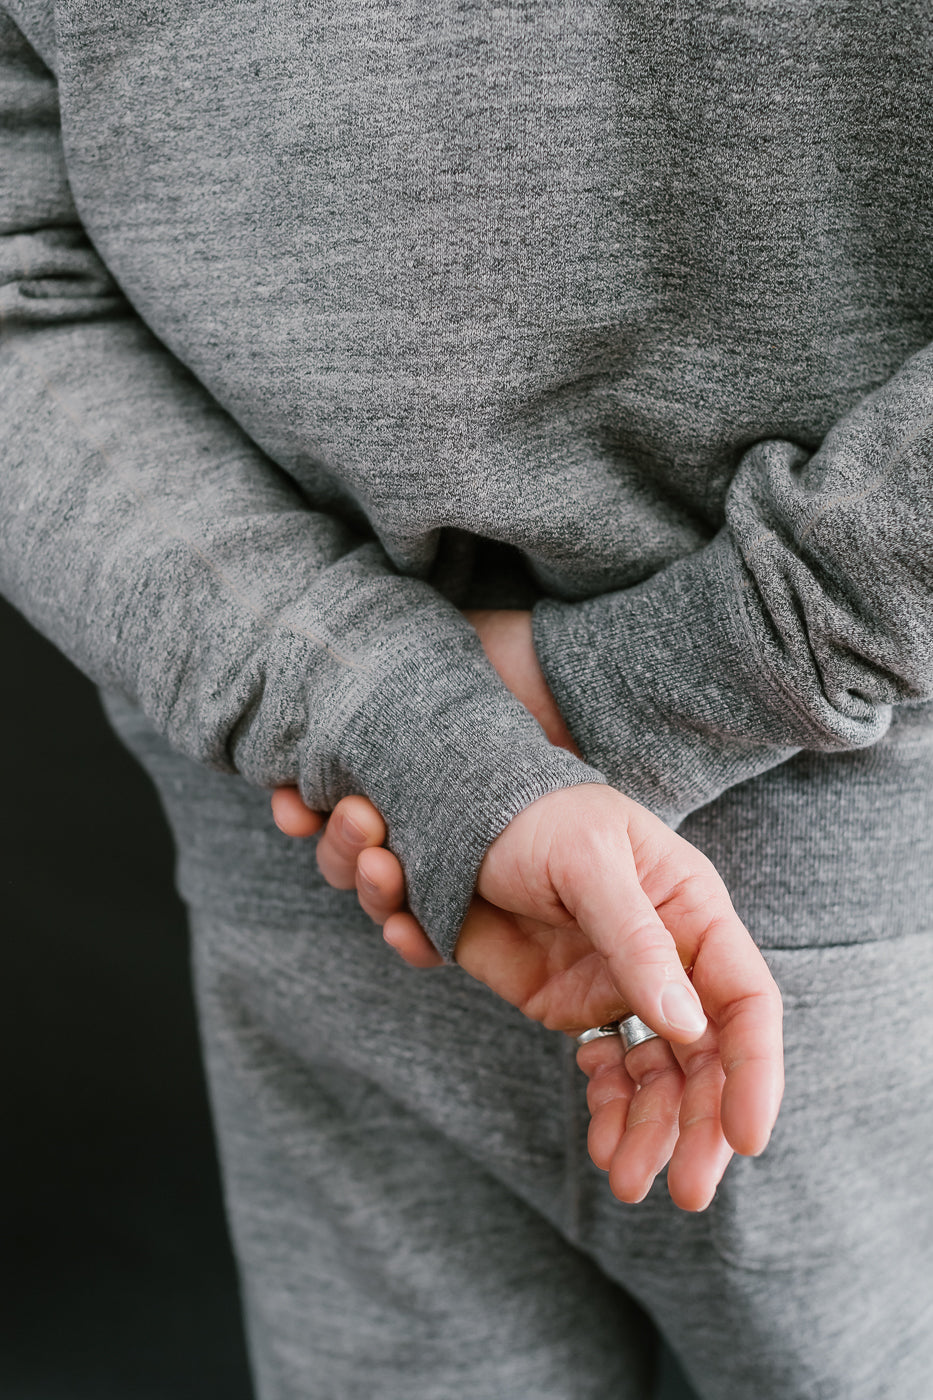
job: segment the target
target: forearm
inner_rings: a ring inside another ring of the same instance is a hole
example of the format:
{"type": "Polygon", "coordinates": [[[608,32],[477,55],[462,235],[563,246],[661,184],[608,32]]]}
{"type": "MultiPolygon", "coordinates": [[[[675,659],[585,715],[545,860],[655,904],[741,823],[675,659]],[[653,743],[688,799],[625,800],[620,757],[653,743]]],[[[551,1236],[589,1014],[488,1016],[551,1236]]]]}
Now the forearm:
{"type": "Polygon", "coordinates": [[[0,587],[94,681],[128,695],[182,753],[265,786],[293,782],[312,806],[328,808],[347,792],[365,792],[386,816],[390,841],[405,865],[413,906],[446,953],[453,946],[484,850],[513,815],[544,792],[593,777],[589,768],[549,745],[538,726],[500,684],[469,624],[432,587],[397,573],[379,546],[334,516],[311,508],[290,480],[133,312],[88,239],[72,204],[61,145],[54,80],[0,11],[0,441],[0,587]]]}
{"type": "Polygon", "coordinates": [[[707,547],[672,564],[636,587],[573,605],[547,600],[534,609],[534,640],[544,673],[582,753],[616,785],[673,823],[728,788],[782,762],[800,748],[834,750],[869,745],[885,734],[892,706],[933,699],[933,549],[930,536],[933,351],[915,355],[894,379],[856,406],[812,454],[788,441],[764,441],[746,451],[730,487],[723,528],[707,547]]]}

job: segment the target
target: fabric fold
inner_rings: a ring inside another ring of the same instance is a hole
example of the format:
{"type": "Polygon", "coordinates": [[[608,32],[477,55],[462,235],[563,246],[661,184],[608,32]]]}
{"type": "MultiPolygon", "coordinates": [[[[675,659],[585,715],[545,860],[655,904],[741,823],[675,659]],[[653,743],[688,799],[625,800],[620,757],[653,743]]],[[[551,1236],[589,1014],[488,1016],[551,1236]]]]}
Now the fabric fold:
{"type": "Polygon", "coordinates": [[[761,440],[743,454],[726,496],[726,525],[707,546],[659,571],[641,584],[574,605],[544,599],[534,609],[534,638],[541,664],[581,751],[615,784],[674,824],[727,789],[782,762],[799,749],[834,751],[872,745],[887,731],[893,706],[933,700],[933,349],[929,346],[912,356],[889,382],[866,397],[833,427],[815,452],[789,440],[761,440]]]}
{"type": "Polygon", "coordinates": [[[540,727],[501,684],[465,619],[427,583],[396,573],[380,546],[332,515],[310,509],[299,490],[137,317],[83,232],[71,197],[60,142],[54,80],[5,15],[0,15],[2,48],[0,310],[0,441],[0,581],[7,597],[93,680],[135,702],[180,753],[263,787],[296,782],[309,805],[326,810],[351,791],[368,795],[387,819],[390,845],[405,866],[411,908],[449,959],[487,846],[521,808],[556,787],[599,779],[590,767],[548,743],[540,727]]]}

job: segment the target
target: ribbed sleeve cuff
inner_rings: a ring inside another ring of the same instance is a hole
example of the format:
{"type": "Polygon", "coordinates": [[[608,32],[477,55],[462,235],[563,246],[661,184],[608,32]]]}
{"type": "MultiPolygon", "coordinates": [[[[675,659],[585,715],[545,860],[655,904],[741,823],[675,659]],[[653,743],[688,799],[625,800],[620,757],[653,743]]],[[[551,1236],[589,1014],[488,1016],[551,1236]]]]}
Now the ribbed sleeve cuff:
{"type": "Polygon", "coordinates": [[[673,825],[729,788],[786,760],[806,742],[806,718],[795,714],[792,699],[782,693],[753,638],[740,591],[747,584],[735,547],[725,532],[703,550],[673,564],[641,585],[576,604],[542,600],[533,610],[533,638],[541,666],[569,728],[586,758],[605,773],[608,781],[673,825]]]}
{"type": "Polygon", "coordinates": [[[324,784],[331,805],[349,792],[365,791],[387,820],[388,843],[406,870],[408,903],[441,954],[450,962],[486,850],[513,817],[546,792],[583,783],[605,781],[603,775],[563,749],[552,746],[535,720],[505,689],[472,637],[469,644],[454,638],[448,646],[425,647],[412,637],[410,652],[400,655],[395,644],[392,670],[369,687],[365,698],[348,712],[333,745],[338,757],[324,784]]]}

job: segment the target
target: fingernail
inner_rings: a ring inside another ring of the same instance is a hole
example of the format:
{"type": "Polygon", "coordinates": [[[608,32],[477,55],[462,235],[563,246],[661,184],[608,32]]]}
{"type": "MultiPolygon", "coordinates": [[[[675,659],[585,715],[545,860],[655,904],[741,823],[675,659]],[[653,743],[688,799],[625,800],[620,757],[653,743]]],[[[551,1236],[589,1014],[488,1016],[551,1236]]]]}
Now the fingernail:
{"type": "Polygon", "coordinates": [[[673,1029],[699,1037],[707,1027],[707,1020],[695,995],[683,985],[674,983],[664,988],[661,998],[661,1010],[668,1025],[673,1029]]]}
{"type": "Polygon", "coordinates": [[[348,817],[344,816],[342,820],[343,835],[354,844],[362,844],[366,839],[366,834],[361,827],[360,827],[348,817]]]}
{"type": "Polygon", "coordinates": [[[379,889],[375,882],[368,878],[359,870],[357,874],[358,883],[367,894],[373,895],[378,894],[379,889]]]}

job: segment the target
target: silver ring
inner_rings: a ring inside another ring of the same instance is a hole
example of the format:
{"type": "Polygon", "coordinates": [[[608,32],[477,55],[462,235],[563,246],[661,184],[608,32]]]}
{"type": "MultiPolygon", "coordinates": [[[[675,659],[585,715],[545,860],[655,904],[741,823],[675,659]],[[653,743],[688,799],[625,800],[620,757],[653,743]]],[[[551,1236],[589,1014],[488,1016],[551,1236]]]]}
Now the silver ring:
{"type": "Polygon", "coordinates": [[[624,1018],[619,1024],[618,1031],[623,1043],[624,1054],[626,1054],[636,1046],[654,1038],[660,1038],[658,1034],[633,1014],[624,1018]]]}
{"type": "Polygon", "coordinates": [[[618,1037],[620,1033],[619,1022],[613,1022],[597,1027],[587,1029],[575,1038],[577,1045],[581,1047],[598,1039],[612,1037],[618,1037]]]}

